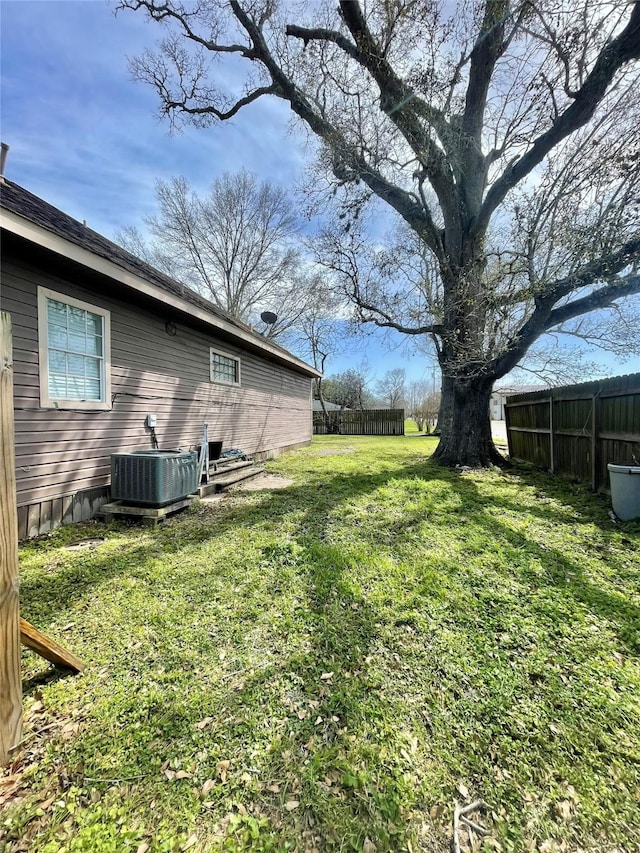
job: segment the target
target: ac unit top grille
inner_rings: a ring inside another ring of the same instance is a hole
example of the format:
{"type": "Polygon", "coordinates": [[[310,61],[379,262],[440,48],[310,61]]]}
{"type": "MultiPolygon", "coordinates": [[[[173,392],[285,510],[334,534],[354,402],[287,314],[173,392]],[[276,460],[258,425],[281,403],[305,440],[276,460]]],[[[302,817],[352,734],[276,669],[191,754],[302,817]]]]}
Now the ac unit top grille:
{"type": "Polygon", "coordinates": [[[196,490],[198,483],[198,458],[195,452],[164,450],[136,451],[131,453],[115,454],[111,455],[111,495],[113,500],[120,500],[134,504],[153,506],[162,506],[182,498],[196,490]]]}

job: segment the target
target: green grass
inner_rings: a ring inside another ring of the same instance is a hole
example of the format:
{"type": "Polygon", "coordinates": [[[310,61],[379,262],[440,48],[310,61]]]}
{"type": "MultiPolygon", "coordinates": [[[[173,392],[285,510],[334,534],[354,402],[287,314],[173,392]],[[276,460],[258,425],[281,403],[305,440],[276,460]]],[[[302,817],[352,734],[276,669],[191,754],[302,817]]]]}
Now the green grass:
{"type": "Polygon", "coordinates": [[[234,493],[220,504],[204,505],[153,530],[123,525],[73,525],[21,548],[22,615],[84,658],[88,666],[81,676],[58,676],[25,651],[25,753],[15,766],[0,826],[5,851],[270,851],[448,851],[454,802],[481,798],[490,803],[488,851],[637,851],[640,846],[640,523],[612,524],[606,501],[575,485],[528,470],[457,473],[437,468],[428,457],[436,441],[417,437],[378,439],[330,436],[268,465],[295,483],[282,491],[234,493]],[[89,536],[105,538],[96,548],[68,550],[64,547],[89,536]]]}

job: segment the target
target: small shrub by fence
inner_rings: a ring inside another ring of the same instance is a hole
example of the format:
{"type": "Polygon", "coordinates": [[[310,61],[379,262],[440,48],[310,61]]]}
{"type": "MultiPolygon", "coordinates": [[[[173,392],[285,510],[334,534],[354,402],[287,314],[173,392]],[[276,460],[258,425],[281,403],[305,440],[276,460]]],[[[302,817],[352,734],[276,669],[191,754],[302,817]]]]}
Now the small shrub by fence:
{"type": "Polygon", "coordinates": [[[603,380],[509,396],[504,407],[510,456],[556,473],[566,474],[591,485],[594,490],[608,487],[607,463],[626,463],[631,461],[633,456],[640,460],[640,373],[603,380]]]}
{"type": "Polygon", "coordinates": [[[376,410],[343,410],[329,411],[326,415],[322,412],[313,412],[313,434],[368,435],[404,435],[404,409],[378,409],[376,410]]]}

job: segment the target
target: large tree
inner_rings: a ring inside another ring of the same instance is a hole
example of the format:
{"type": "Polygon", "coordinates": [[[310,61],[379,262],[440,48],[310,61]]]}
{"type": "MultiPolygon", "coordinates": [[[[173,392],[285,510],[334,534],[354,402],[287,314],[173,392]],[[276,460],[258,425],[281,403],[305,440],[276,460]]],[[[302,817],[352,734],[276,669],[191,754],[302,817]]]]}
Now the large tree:
{"type": "Polygon", "coordinates": [[[136,226],[126,226],[115,236],[119,243],[135,254],[198,291],[234,317],[256,325],[270,338],[281,336],[298,323],[314,296],[315,282],[306,272],[296,245],[299,240],[299,224],[293,203],[283,188],[258,179],[245,169],[235,173],[226,173],[215,179],[206,195],[198,194],[183,177],[156,181],[157,212],[144,220],[149,237],[145,239],[136,226]],[[265,326],[260,324],[260,314],[266,310],[277,315],[277,322],[265,326]]]}
{"type": "Polygon", "coordinates": [[[443,375],[444,425],[436,454],[444,464],[488,464],[497,457],[491,440],[488,405],[492,384],[512,369],[541,335],[640,292],[640,277],[635,268],[640,251],[638,203],[640,133],[639,114],[640,3],[545,0],[489,0],[451,4],[427,0],[382,0],[365,4],[349,0],[280,6],[276,0],[234,0],[186,5],[174,0],[123,0],[120,6],[143,10],[168,28],[158,52],[144,54],[134,65],[136,75],[156,87],[164,112],[174,120],[182,118],[203,126],[232,118],[259,98],[272,96],[287,102],[293,113],[320,142],[320,163],[341,191],[343,236],[348,242],[361,209],[375,198],[396,214],[417,246],[427,285],[410,276],[398,283],[387,263],[392,300],[373,278],[362,279],[358,257],[349,287],[363,318],[411,335],[432,336],[443,375]],[[230,89],[224,89],[214,63],[228,61],[230,89]],[[243,61],[248,72],[243,86],[232,90],[243,61]],[[404,311],[406,293],[417,298],[410,312],[404,311]]]}

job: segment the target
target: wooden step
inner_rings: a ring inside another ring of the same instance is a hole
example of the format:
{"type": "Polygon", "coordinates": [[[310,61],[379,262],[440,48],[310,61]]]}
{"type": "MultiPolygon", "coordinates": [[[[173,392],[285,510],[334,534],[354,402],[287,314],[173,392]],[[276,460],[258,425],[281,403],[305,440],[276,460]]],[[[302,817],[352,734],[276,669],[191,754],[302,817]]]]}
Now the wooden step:
{"type": "Polygon", "coordinates": [[[234,484],[243,480],[251,478],[263,473],[265,469],[262,467],[254,467],[247,469],[239,470],[217,481],[218,489],[221,491],[234,484]]]}
{"type": "Polygon", "coordinates": [[[197,494],[201,497],[214,493],[223,491],[230,486],[236,483],[256,476],[264,471],[264,467],[255,467],[252,462],[251,465],[238,468],[231,472],[217,475],[210,479],[210,483],[201,485],[197,494]]]}
{"type": "Polygon", "coordinates": [[[246,460],[227,463],[217,469],[210,467],[209,482],[202,482],[196,492],[199,497],[218,491],[215,487],[215,483],[225,480],[235,472],[251,469],[255,466],[252,460],[246,460]]]}
{"type": "Polygon", "coordinates": [[[252,460],[238,460],[240,461],[226,462],[222,464],[212,462],[209,467],[210,477],[223,473],[242,468],[248,467],[254,464],[252,460]]]}

